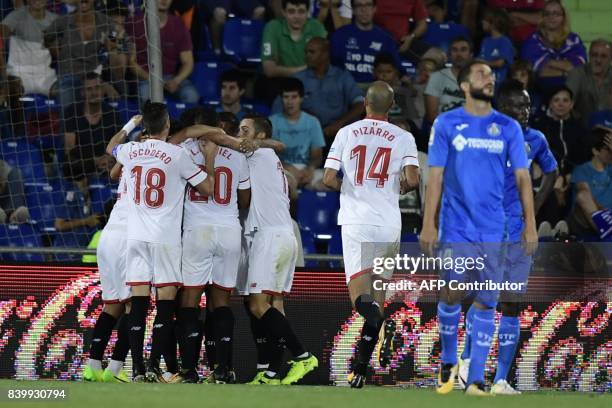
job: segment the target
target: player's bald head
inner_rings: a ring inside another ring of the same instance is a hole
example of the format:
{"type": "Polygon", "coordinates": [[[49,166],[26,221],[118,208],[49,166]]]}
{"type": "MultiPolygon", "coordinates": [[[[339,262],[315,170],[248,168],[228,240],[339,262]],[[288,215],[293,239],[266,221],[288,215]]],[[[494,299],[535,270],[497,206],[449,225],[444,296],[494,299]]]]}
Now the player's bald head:
{"type": "Polygon", "coordinates": [[[366,96],[366,107],[369,114],[377,114],[382,115],[387,114],[393,105],[394,101],[394,92],[390,85],[382,81],[376,81],[368,88],[366,96]]]}

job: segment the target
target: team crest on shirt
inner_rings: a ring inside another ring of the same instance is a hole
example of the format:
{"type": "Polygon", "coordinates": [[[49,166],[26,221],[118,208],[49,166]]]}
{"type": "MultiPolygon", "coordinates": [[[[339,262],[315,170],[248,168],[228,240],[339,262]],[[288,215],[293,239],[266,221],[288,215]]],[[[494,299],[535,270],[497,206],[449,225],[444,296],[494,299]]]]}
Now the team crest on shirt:
{"type": "Polygon", "coordinates": [[[348,49],[357,49],[359,48],[357,40],[353,37],[350,37],[348,40],[346,47],[348,49]]]}
{"type": "Polygon", "coordinates": [[[376,51],[380,51],[382,46],[382,43],[380,42],[374,42],[374,41],[370,44],[370,48],[376,51]]]}
{"type": "Polygon", "coordinates": [[[498,124],[494,122],[487,127],[487,132],[489,136],[496,137],[500,135],[501,134],[501,130],[498,124]]]}

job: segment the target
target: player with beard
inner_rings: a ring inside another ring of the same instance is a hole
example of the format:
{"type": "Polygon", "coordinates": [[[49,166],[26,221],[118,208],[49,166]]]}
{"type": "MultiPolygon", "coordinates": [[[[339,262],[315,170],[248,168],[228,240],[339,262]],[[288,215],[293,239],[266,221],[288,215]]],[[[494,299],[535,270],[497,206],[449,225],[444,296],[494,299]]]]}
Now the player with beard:
{"type": "MultiPolygon", "coordinates": [[[[438,317],[441,346],[441,364],[436,391],[441,394],[452,392],[457,371],[457,340],[463,292],[447,288],[449,281],[491,282],[500,283],[503,276],[503,268],[500,264],[500,251],[505,231],[504,195],[506,166],[510,164],[519,192],[525,226],[520,234],[528,252],[533,252],[537,246],[537,239],[531,181],[521,128],[515,120],[494,110],[491,103],[494,95],[494,78],[490,67],[483,62],[473,61],[460,71],[458,78],[459,85],[466,96],[465,106],[441,114],[433,124],[429,142],[429,178],[426,195],[424,219],[420,239],[423,249],[429,254],[434,254],[439,240],[441,244],[440,257],[458,259],[467,257],[480,260],[480,266],[463,270],[456,268],[440,271],[441,277],[448,284],[439,292],[438,317]],[[439,225],[435,220],[440,205],[439,225]]],[[[471,332],[470,353],[471,360],[465,391],[467,395],[491,395],[485,391],[484,376],[485,365],[495,330],[494,316],[499,292],[492,290],[480,290],[475,293],[471,332]]]]}
{"type": "MultiPolygon", "coordinates": [[[[500,295],[500,309],[502,314],[497,335],[499,348],[497,370],[490,393],[495,394],[514,395],[521,394],[508,383],[507,378],[518,344],[520,333],[519,315],[521,298],[526,289],[527,280],[532,264],[532,257],[525,255],[521,245],[521,233],[524,228],[520,201],[514,174],[510,167],[506,167],[505,181],[504,208],[506,216],[506,238],[503,282],[523,283],[522,290],[514,292],[504,290],[500,295]]],[[[541,186],[534,199],[536,214],[551,192],[557,175],[557,163],[549,148],[545,136],[540,131],[527,127],[530,111],[530,96],[523,88],[521,83],[515,80],[508,80],[501,85],[498,92],[497,105],[500,111],[518,121],[522,128],[529,165],[535,161],[544,174],[541,186]]],[[[459,381],[463,383],[467,380],[469,369],[471,343],[468,335],[460,362],[459,381]]],[[[466,327],[469,334],[473,322],[474,306],[472,305],[466,316],[466,327]]]]}

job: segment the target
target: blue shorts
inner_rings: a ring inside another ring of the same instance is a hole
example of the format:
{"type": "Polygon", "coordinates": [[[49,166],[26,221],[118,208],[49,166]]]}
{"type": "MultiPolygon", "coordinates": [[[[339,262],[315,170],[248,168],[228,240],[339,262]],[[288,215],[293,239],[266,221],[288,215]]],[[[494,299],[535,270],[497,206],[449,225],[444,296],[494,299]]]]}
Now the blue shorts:
{"type": "Polygon", "coordinates": [[[502,281],[519,284],[519,289],[510,291],[514,293],[525,293],[527,288],[527,283],[532,264],[532,256],[526,254],[520,238],[524,228],[524,224],[521,217],[508,216],[506,224],[506,242],[504,246],[504,273],[502,281]]]}
{"type": "MultiPolygon", "coordinates": [[[[440,276],[451,290],[456,283],[468,283],[477,284],[494,283],[499,284],[502,280],[504,270],[503,263],[503,232],[490,234],[467,233],[452,231],[443,231],[440,235],[440,251],[438,255],[443,261],[443,265],[448,265],[453,267],[442,267],[440,276]],[[452,264],[448,259],[452,259],[452,264]]],[[[475,295],[474,301],[490,306],[494,306],[499,296],[499,289],[480,289],[473,291],[475,295]]]]}

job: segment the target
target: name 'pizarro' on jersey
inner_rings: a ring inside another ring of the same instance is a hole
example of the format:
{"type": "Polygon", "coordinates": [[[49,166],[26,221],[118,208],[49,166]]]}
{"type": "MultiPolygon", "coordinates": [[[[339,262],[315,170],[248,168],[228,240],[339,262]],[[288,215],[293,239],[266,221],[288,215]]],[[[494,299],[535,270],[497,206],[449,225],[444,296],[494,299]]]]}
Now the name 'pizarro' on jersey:
{"type": "Polygon", "coordinates": [[[410,165],[418,166],[417,150],[414,138],[409,132],[385,121],[366,118],[344,127],[338,132],[328,154],[325,167],[342,171],[344,175],[341,188],[338,224],[389,226],[395,228],[401,227],[401,218],[399,206],[400,180],[401,172],[404,167],[410,165]]]}

